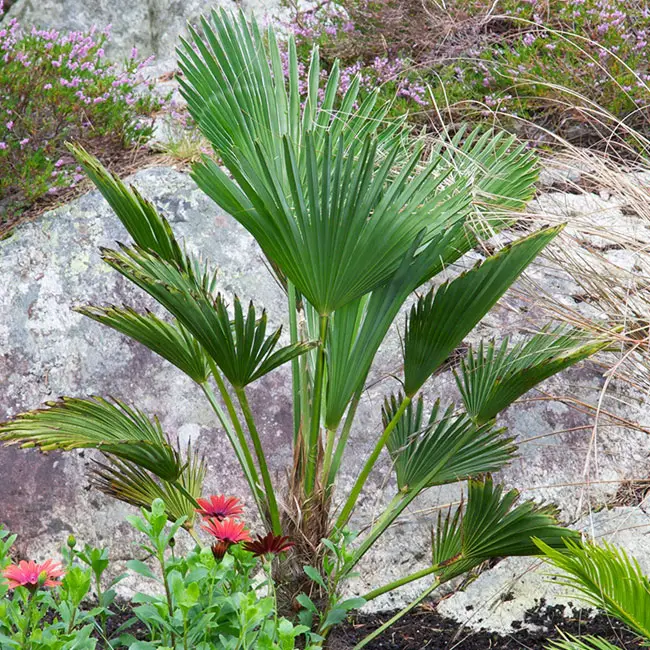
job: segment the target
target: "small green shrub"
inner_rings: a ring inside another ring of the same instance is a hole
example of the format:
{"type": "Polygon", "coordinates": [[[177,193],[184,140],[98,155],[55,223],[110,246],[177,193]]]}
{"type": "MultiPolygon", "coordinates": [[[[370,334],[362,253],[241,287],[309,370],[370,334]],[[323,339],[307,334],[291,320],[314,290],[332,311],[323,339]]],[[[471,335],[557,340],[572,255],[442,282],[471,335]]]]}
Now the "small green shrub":
{"type": "Polygon", "coordinates": [[[152,87],[143,87],[140,72],[146,61],[138,63],[136,49],[123,67],[112,64],[104,56],[104,47],[110,36],[109,30],[60,34],[54,30],[33,30],[23,34],[17,21],[13,19],[0,24],[0,222],[12,220],[37,199],[47,195],[54,195],[82,180],[81,169],[65,149],[66,140],[83,142],[92,149],[108,153],[130,147],[147,139],[151,135],[152,124],[142,118],[161,106],[151,93],[152,87]]]}

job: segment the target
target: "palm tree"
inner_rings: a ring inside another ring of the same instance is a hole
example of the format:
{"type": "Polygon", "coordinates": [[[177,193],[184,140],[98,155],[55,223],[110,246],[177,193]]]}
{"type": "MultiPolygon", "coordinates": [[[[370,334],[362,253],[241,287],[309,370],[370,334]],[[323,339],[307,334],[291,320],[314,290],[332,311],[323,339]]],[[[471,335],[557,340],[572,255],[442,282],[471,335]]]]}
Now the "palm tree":
{"type": "MultiPolygon", "coordinates": [[[[438,283],[416,300],[404,322],[403,391],[387,397],[382,413],[383,429],[349,493],[336,493],[338,476],[368,374],[380,346],[408,298],[492,234],[507,228],[533,195],[537,172],[534,154],[502,133],[463,130],[434,142],[410,129],[405,119],[386,120],[390,105],[376,92],[361,96],[359,78],[342,94],[336,63],[323,86],[317,47],[312,52],[306,94],[301,94],[295,43],[290,39],[284,50],[271,27],[266,35],[244,17],[213,12],[179,49],[182,91],[193,119],[212,145],[220,163],[207,156],[192,169],[195,183],[255,237],[288,298],[290,344],[279,348],[280,331],[267,332],[266,313],[216,294],[213,268],[188,254],[154,206],[109,173],[78,146],[72,150],[134,240],[116,250],[102,249],[103,260],[167,308],[168,320],[127,307],[81,307],[80,312],[141,342],[191,377],[207,397],[239,461],[262,519],[274,534],[290,534],[297,543],[296,566],[311,565],[310,576],[331,595],[317,624],[323,636],[345,611],[363,601],[340,603],[332,595],[382,533],[429,487],[469,480],[464,506],[440,518],[432,542],[432,566],[367,593],[365,600],[427,575],[435,576],[424,596],[441,583],[492,557],[539,553],[530,537],[537,536],[555,549],[573,532],[557,526],[551,510],[528,503],[516,505],[517,493],[494,485],[490,476],[514,458],[516,445],[495,422],[499,413],[537,383],[603,348],[607,340],[590,340],[574,329],[546,329],[518,344],[487,342],[470,351],[456,371],[462,405],[435,405],[425,419],[421,389],[561,228],[545,228],[515,241],[462,274],[438,283]],[[278,499],[246,387],[284,363],[291,363],[294,449],[288,498],[278,499]],[[391,454],[398,487],[386,510],[349,551],[339,552],[365,482],[385,448],[391,454]],[[337,564],[325,560],[330,552],[341,555],[337,564]]],[[[142,506],[161,496],[172,520],[186,514],[190,534],[204,471],[195,449],[182,453],[154,420],[127,404],[95,398],[63,400],[21,415],[0,427],[0,440],[48,450],[94,447],[108,457],[95,479],[100,488],[118,498],[142,506]]]]}

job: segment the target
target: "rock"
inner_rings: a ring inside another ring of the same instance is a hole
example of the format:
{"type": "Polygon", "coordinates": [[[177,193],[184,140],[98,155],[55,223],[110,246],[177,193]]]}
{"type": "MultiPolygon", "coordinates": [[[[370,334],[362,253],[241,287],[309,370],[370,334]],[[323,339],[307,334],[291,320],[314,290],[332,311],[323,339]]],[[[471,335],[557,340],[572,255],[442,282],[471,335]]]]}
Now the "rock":
{"type": "MultiPolygon", "coordinates": [[[[123,303],[139,308],[154,306],[144,295],[101,262],[97,248],[128,240],[118,220],[96,190],[17,228],[12,237],[0,242],[0,272],[5,280],[0,289],[3,316],[0,320],[0,369],[4,387],[0,408],[3,419],[59,396],[113,395],[158,416],[167,433],[195,439],[207,455],[209,469],[206,490],[247,496],[246,487],[232,453],[207,404],[194,385],[175,368],[136,343],[70,310],[73,305],[123,303]]],[[[501,473],[508,486],[520,488],[524,496],[557,503],[566,522],[574,521],[588,506],[610,502],[623,480],[647,475],[648,435],[622,426],[622,421],[607,419],[605,411],[631,420],[648,421],[648,411],[643,399],[628,386],[613,381],[605,387],[601,367],[589,361],[544,384],[544,391],[566,396],[565,402],[552,402],[536,392],[504,413],[503,422],[520,442],[520,457],[501,473]],[[604,390],[597,430],[593,431],[593,414],[569,400],[596,404],[604,390]]],[[[0,451],[2,521],[19,534],[20,555],[40,558],[53,554],[72,531],[81,542],[110,545],[113,558],[123,560],[136,555],[138,538],[123,519],[133,509],[86,488],[85,472],[95,453],[42,454],[3,447],[0,451]]],[[[262,254],[253,239],[197,189],[189,176],[166,166],[139,171],[131,180],[168,216],[179,239],[219,266],[218,288],[229,297],[234,293],[267,309],[271,325],[281,325],[288,315],[284,296],[266,269],[262,254]]],[[[364,559],[359,576],[347,588],[358,595],[429,563],[428,533],[440,509],[459,500],[461,485],[428,491],[364,559]]],[[[380,432],[380,409],[384,395],[399,389],[401,337],[394,330],[382,346],[361,406],[338,486],[338,495],[346,495],[380,432]]],[[[281,484],[291,463],[291,421],[289,370],[285,366],[251,386],[250,397],[277,482],[281,484]]],[[[471,338],[516,334],[541,322],[535,295],[524,296],[510,293],[503,307],[491,312],[471,338]]],[[[376,517],[395,491],[386,456],[371,476],[352,527],[360,528],[376,517]]],[[[573,288],[565,274],[541,261],[530,274],[549,293],[562,297],[573,288]]],[[[433,380],[426,394],[428,405],[439,394],[445,402],[459,398],[452,373],[446,370],[433,380]]],[[[414,584],[372,602],[373,608],[397,607],[421,591],[421,585],[414,584]]]]}
{"type": "MultiPolygon", "coordinates": [[[[440,602],[437,609],[438,613],[456,619],[458,623],[476,630],[485,629],[503,634],[510,633],[522,621],[526,627],[534,627],[526,622],[526,613],[543,602],[548,606],[564,605],[566,614],[570,614],[572,609],[584,607],[577,595],[565,587],[559,586],[550,574],[559,572],[536,558],[509,558],[502,561],[494,568],[483,573],[463,590],[440,602]]],[[[605,541],[620,546],[637,559],[645,573],[650,573],[650,539],[646,533],[650,524],[650,516],[640,507],[621,507],[594,513],[578,522],[576,527],[598,543],[605,541]]]]}
{"type": "Polygon", "coordinates": [[[232,10],[242,8],[245,12],[254,14],[261,20],[277,20],[288,15],[280,0],[143,0],[135,2],[119,0],[17,0],[7,13],[7,18],[16,17],[25,27],[35,26],[62,31],[85,31],[94,26],[103,29],[108,25],[112,25],[112,38],[107,47],[107,54],[118,61],[130,56],[132,47],[137,47],[141,57],[155,56],[155,70],[159,75],[176,67],[175,49],[180,35],[184,34],[187,22],[196,22],[202,14],[207,14],[214,7],[222,7],[232,10]]]}

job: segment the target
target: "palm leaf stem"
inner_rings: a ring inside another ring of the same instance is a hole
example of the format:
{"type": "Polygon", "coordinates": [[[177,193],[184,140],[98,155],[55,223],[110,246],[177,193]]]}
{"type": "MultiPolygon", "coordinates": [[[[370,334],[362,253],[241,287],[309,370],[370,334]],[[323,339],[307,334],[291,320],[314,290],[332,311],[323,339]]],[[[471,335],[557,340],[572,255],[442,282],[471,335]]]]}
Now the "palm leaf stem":
{"type": "Polygon", "coordinates": [[[256,467],[245,440],[242,440],[234,429],[231,421],[223,410],[209,384],[207,382],[200,384],[203,391],[218,419],[224,429],[244,474],[261,516],[264,518],[266,510],[265,505],[266,500],[263,492],[260,488],[260,483],[256,467]]]}
{"type": "Polygon", "coordinates": [[[200,506],[195,498],[191,494],[182,484],[179,480],[176,480],[171,483],[184,497],[188,499],[193,506],[199,510],[200,506]]]}
{"type": "Polygon", "coordinates": [[[307,463],[305,479],[305,492],[307,496],[311,495],[314,488],[316,472],[316,467],[318,463],[318,452],[321,421],[321,414],[325,381],[326,362],[325,349],[329,319],[329,315],[320,315],[319,324],[319,337],[320,343],[317,349],[317,356],[312,395],[311,418],[307,454],[307,463]]]}
{"type": "Polygon", "coordinates": [[[269,516],[272,529],[275,535],[281,535],[282,531],[280,520],[280,515],[275,493],[258,430],[244,389],[242,388],[234,388],[245,419],[251,440],[252,440],[260,471],[266,495],[269,516]]]}
{"type": "Polygon", "coordinates": [[[360,400],[363,392],[363,386],[356,391],[352,398],[340,436],[336,446],[333,459],[330,466],[329,473],[326,479],[326,488],[329,496],[334,485],[342,460],[343,455],[360,400]]]}
{"type": "Polygon", "coordinates": [[[338,531],[346,524],[355,506],[359,496],[382,450],[385,446],[393,430],[400,420],[411,401],[411,397],[404,397],[392,420],[389,422],[363,467],[352,489],[336,522],[335,527],[338,531]]]}
{"type": "Polygon", "coordinates": [[[440,580],[437,578],[423,593],[390,619],[354,646],[352,650],[360,650],[391,626],[416,607],[436,589],[440,584],[440,580]]]}
{"type": "MultiPolygon", "coordinates": [[[[328,480],[333,455],[337,429],[332,429],[328,428],[326,431],[326,444],[322,469],[321,474],[324,479],[328,480]]],[[[325,486],[329,488],[329,485],[325,486]]]]}
{"type": "MultiPolygon", "coordinates": [[[[294,408],[293,411],[293,421],[294,425],[293,438],[294,447],[298,444],[301,421],[301,384],[300,363],[298,357],[294,357],[291,362],[292,370],[292,395],[294,408]]],[[[290,336],[291,344],[295,344],[299,342],[299,336],[297,318],[296,290],[294,285],[289,281],[287,281],[287,292],[289,304],[289,316],[290,336]]]]}
{"type": "Polygon", "coordinates": [[[391,591],[404,585],[427,576],[440,569],[440,566],[436,564],[413,573],[391,582],[381,587],[375,589],[361,596],[364,600],[369,601],[383,594],[391,591]]]}

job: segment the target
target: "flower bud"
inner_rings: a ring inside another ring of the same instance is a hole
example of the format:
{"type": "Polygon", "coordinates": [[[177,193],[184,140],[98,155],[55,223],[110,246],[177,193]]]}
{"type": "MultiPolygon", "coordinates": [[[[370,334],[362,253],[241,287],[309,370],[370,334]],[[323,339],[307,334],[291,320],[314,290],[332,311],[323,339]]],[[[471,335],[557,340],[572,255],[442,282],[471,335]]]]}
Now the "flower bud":
{"type": "Polygon", "coordinates": [[[71,534],[71,535],[68,536],[67,541],[67,545],[70,549],[74,549],[76,545],[76,540],[75,536],[71,534]]]}

